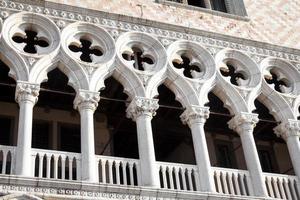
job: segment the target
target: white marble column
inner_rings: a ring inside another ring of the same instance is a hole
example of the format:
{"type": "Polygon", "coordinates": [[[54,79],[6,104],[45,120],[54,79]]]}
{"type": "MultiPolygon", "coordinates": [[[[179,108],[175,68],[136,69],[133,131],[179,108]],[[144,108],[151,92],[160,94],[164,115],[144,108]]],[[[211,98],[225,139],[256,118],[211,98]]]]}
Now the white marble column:
{"type": "Polygon", "coordinates": [[[258,121],[258,115],[251,113],[242,112],[236,116],[228,122],[230,128],[238,133],[240,136],[243,148],[244,155],[246,162],[248,171],[249,171],[252,183],[253,190],[255,196],[267,197],[268,195],[263,174],[255,142],[253,132],[255,126],[258,121]]]}
{"type": "Polygon", "coordinates": [[[157,169],[155,154],[153,138],[151,122],[152,118],[155,114],[155,112],[159,107],[157,99],[151,99],[140,97],[136,97],[130,104],[127,109],[127,117],[132,119],[136,122],[139,153],[141,181],[141,186],[148,186],[158,188],[160,187],[159,174],[158,167],[157,169]]]}
{"type": "Polygon", "coordinates": [[[211,166],[208,151],[206,139],[204,129],[204,125],[206,120],[209,116],[209,107],[189,106],[184,112],[181,116],[181,119],[184,124],[188,124],[191,130],[192,135],[196,161],[198,167],[199,175],[200,187],[201,191],[210,192],[214,192],[215,190],[213,175],[211,170],[211,166]]]}
{"type": "Polygon", "coordinates": [[[274,130],[277,136],[279,136],[283,138],[286,142],[290,156],[293,166],[296,175],[300,178],[300,144],[299,140],[300,134],[300,121],[296,120],[288,120],[288,122],[284,122],[277,126],[274,130]]]}
{"type": "Polygon", "coordinates": [[[80,112],[81,120],[81,180],[89,182],[98,182],[99,179],[98,174],[97,166],[95,156],[94,130],[94,120],[93,116],[98,104],[100,97],[98,92],[93,92],[81,90],[77,94],[74,103],[74,108],[80,112]]]}
{"type": "Polygon", "coordinates": [[[19,116],[18,135],[16,153],[16,161],[15,174],[22,176],[33,176],[31,153],[32,135],[33,108],[38,99],[39,92],[40,86],[36,84],[25,82],[18,81],[16,87],[15,98],[19,105],[19,116]]]}

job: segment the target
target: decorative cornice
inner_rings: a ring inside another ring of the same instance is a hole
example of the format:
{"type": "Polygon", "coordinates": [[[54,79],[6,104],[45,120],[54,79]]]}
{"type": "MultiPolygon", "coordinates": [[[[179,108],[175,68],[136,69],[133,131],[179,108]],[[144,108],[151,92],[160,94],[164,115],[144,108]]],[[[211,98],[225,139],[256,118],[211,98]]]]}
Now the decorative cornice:
{"type": "Polygon", "coordinates": [[[145,32],[154,35],[159,38],[162,44],[167,45],[176,40],[183,39],[197,42],[204,46],[213,54],[219,49],[228,48],[239,50],[248,53],[258,64],[264,57],[275,57],[288,60],[295,63],[295,64],[300,69],[300,50],[286,47],[279,46],[247,39],[237,38],[232,36],[228,36],[202,30],[194,29],[189,29],[189,33],[186,33],[186,28],[180,26],[147,20],[118,15],[110,13],[109,15],[104,12],[75,7],[67,5],[61,6],[57,3],[49,2],[41,4],[35,3],[22,3],[15,1],[2,0],[0,3],[0,17],[4,19],[8,17],[11,14],[22,11],[26,11],[36,13],[43,14],[53,19],[57,23],[62,24],[66,24],[66,22],[83,21],[96,24],[107,29],[111,35],[115,38],[123,32],[134,31],[145,32]],[[251,45],[252,42],[255,46],[251,45]]]}
{"type": "Polygon", "coordinates": [[[292,136],[295,136],[300,137],[300,121],[296,120],[289,120],[286,122],[284,122],[275,127],[274,130],[275,134],[279,137],[283,138],[284,140],[288,140],[286,139],[292,136]]]}
{"type": "Polygon", "coordinates": [[[228,123],[229,128],[233,130],[239,134],[242,134],[244,130],[249,130],[253,131],[254,128],[259,120],[258,118],[258,114],[242,112],[241,113],[233,117],[228,123]]]}
{"type": "Polygon", "coordinates": [[[156,110],[159,108],[158,99],[153,99],[141,97],[135,97],[129,105],[126,111],[127,113],[127,117],[132,119],[135,121],[137,117],[141,116],[142,115],[149,115],[152,117],[156,115],[156,110]]]}
{"type": "Polygon", "coordinates": [[[16,87],[15,96],[15,100],[20,104],[21,102],[28,101],[33,103],[34,104],[37,102],[40,88],[39,84],[37,84],[26,82],[18,81],[16,87]]]}
{"type": "Polygon", "coordinates": [[[205,107],[197,106],[193,105],[195,106],[190,106],[187,108],[186,109],[180,117],[182,122],[185,124],[187,124],[190,126],[195,123],[205,123],[206,119],[208,119],[209,115],[209,107],[205,107]]]}
{"type": "Polygon", "coordinates": [[[79,111],[88,109],[94,111],[95,111],[98,105],[100,98],[99,92],[93,92],[85,90],[79,90],[76,95],[74,102],[74,109],[78,109],[79,111]]]}

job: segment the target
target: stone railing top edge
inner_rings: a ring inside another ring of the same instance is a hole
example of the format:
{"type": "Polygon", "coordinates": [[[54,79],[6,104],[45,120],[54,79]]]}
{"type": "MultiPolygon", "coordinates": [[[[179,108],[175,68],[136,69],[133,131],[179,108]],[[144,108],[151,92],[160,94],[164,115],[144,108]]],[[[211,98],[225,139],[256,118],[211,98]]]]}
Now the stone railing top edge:
{"type": "Polygon", "coordinates": [[[281,174],[271,173],[263,172],[263,175],[267,177],[278,177],[282,178],[295,179],[297,182],[298,180],[298,179],[296,175],[291,175],[281,174]]]}
{"type": "Polygon", "coordinates": [[[197,169],[197,166],[196,165],[186,164],[177,163],[165,162],[158,161],[156,162],[158,166],[163,166],[168,167],[166,166],[177,167],[188,168],[197,169]]]}
{"type": "Polygon", "coordinates": [[[121,161],[128,162],[137,163],[138,165],[139,161],[138,159],[126,158],[120,157],[108,156],[100,155],[96,155],[96,159],[98,160],[103,159],[114,161],[121,161]]]}
{"type": "Polygon", "coordinates": [[[0,145],[0,150],[4,149],[11,150],[15,150],[16,148],[16,146],[0,145]]]}
{"type": "Polygon", "coordinates": [[[44,154],[48,154],[59,155],[57,156],[61,155],[70,156],[78,158],[82,157],[81,156],[81,154],[80,153],[68,152],[63,151],[51,150],[42,149],[32,148],[32,155],[34,155],[34,156],[39,153],[40,154],[43,156],[44,154]]]}
{"type": "Polygon", "coordinates": [[[249,174],[249,171],[245,170],[237,169],[224,168],[220,167],[212,167],[212,170],[217,171],[223,171],[227,172],[240,173],[249,174]]]}
{"type": "MultiPolygon", "coordinates": [[[[267,56],[276,57],[292,61],[293,62],[300,62],[300,50],[293,48],[275,45],[268,43],[230,36],[198,29],[193,29],[175,25],[143,19],[122,15],[109,13],[66,5],[62,6],[60,4],[52,2],[46,2],[42,4],[32,3],[36,1],[26,1],[26,3],[21,3],[15,0],[11,1],[3,0],[0,3],[1,18],[6,18],[10,13],[6,11],[14,12],[25,11],[39,13],[43,13],[49,17],[60,21],[64,20],[69,21],[83,21],[100,24],[102,26],[111,30],[112,29],[116,31],[136,31],[147,32],[156,36],[168,43],[167,40],[173,40],[184,39],[198,42],[203,45],[208,47],[225,48],[231,48],[247,52],[258,57],[261,56],[267,56]],[[123,23],[123,28],[117,25],[119,23],[123,23]]],[[[296,66],[300,69],[300,63],[296,66]]]]}

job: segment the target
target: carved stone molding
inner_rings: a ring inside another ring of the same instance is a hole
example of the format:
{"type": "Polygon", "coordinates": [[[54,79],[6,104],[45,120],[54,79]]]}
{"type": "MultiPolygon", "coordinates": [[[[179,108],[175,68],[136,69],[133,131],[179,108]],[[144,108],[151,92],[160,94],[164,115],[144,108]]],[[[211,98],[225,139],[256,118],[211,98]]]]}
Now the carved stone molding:
{"type": "Polygon", "coordinates": [[[74,109],[78,109],[80,111],[83,109],[87,109],[95,111],[98,105],[100,98],[99,92],[93,92],[85,90],[79,90],[79,92],[77,92],[74,102],[74,109]]]}
{"type": "Polygon", "coordinates": [[[76,8],[76,10],[81,10],[81,12],[74,12],[71,6],[55,6],[55,10],[53,4],[51,7],[44,4],[42,6],[36,5],[30,5],[29,0],[25,3],[9,1],[10,0],[2,0],[0,3],[0,17],[3,19],[14,13],[22,11],[26,11],[45,15],[56,20],[67,22],[82,21],[97,24],[105,28],[114,35],[118,35],[122,32],[135,31],[149,33],[157,36],[165,47],[175,40],[183,39],[197,42],[211,50],[213,49],[228,48],[234,49],[246,52],[252,57],[256,57],[257,64],[263,58],[268,56],[280,58],[296,62],[295,64],[299,69],[300,65],[300,55],[296,53],[294,49],[290,48],[279,48],[274,45],[268,45],[268,48],[263,48],[264,44],[256,41],[246,40],[242,40],[239,38],[235,38],[231,37],[230,40],[223,39],[219,36],[210,33],[210,36],[201,30],[193,30],[194,34],[189,33],[185,33],[185,29],[171,25],[174,30],[167,30],[158,23],[150,23],[155,25],[155,26],[148,24],[143,25],[137,24],[124,20],[123,21],[119,19],[114,20],[115,16],[111,13],[111,18],[106,14],[87,11],[85,8],[76,8]],[[258,46],[248,45],[252,42],[258,46]]]}
{"type": "Polygon", "coordinates": [[[204,124],[207,118],[208,120],[209,116],[209,107],[191,106],[187,108],[186,109],[180,117],[183,124],[187,124],[190,126],[195,123],[202,123],[204,124]]]}
{"type": "Polygon", "coordinates": [[[289,120],[286,122],[284,122],[275,127],[274,130],[275,134],[279,137],[284,138],[282,139],[287,140],[287,138],[292,136],[296,136],[300,137],[300,121],[296,120],[289,120]]]}
{"type": "Polygon", "coordinates": [[[40,88],[41,87],[37,84],[26,82],[18,81],[17,84],[16,88],[15,97],[16,101],[19,103],[26,101],[29,101],[33,103],[34,104],[37,102],[40,88]]]}
{"type": "Polygon", "coordinates": [[[256,125],[257,124],[259,120],[258,118],[258,114],[242,112],[238,115],[237,115],[231,119],[228,123],[229,128],[233,130],[239,134],[243,133],[242,132],[242,130],[253,130],[256,125]]]}
{"type": "Polygon", "coordinates": [[[127,117],[132,119],[135,121],[137,117],[144,114],[149,115],[152,117],[156,115],[156,110],[159,108],[158,99],[153,99],[141,97],[136,97],[129,105],[126,111],[127,113],[127,117]]]}

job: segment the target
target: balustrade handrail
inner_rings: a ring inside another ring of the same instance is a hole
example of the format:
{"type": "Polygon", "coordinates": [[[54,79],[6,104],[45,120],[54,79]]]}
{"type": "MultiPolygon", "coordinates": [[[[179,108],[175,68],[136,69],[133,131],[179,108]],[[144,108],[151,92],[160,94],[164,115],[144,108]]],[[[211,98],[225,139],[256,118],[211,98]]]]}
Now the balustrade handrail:
{"type": "Polygon", "coordinates": [[[229,168],[215,167],[211,167],[213,172],[216,171],[228,172],[237,173],[242,173],[246,175],[250,175],[248,170],[234,169],[229,168]]]}
{"type": "Polygon", "coordinates": [[[188,164],[176,163],[166,162],[158,161],[156,162],[158,166],[164,166],[171,167],[169,166],[175,167],[190,168],[195,169],[193,170],[198,170],[197,166],[196,165],[188,164]]]}
{"type": "Polygon", "coordinates": [[[32,155],[35,156],[37,154],[44,155],[44,154],[48,155],[51,154],[60,156],[62,155],[71,157],[75,157],[77,159],[81,159],[81,153],[68,152],[64,151],[50,150],[46,149],[42,149],[32,148],[32,155]]]}
{"type": "Polygon", "coordinates": [[[0,150],[4,149],[7,150],[14,152],[16,148],[16,146],[0,145],[0,150]]]}
{"type": "Polygon", "coordinates": [[[263,175],[267,177],[272,177],[283,178],[294,179],[298,181],[298,177],[295,175],[280,174],[265,172],[263,172],[263,175]]]}
{"type": "Polygon", "coordinates": [[[125,161],[130,163],[134,163],[138,164],[139,163],[139,159],[125,158],[121,157],[117,157],[102,155],[94,155],[96,156],[96,160],[104,159],[114,161],[125,161]]]}

